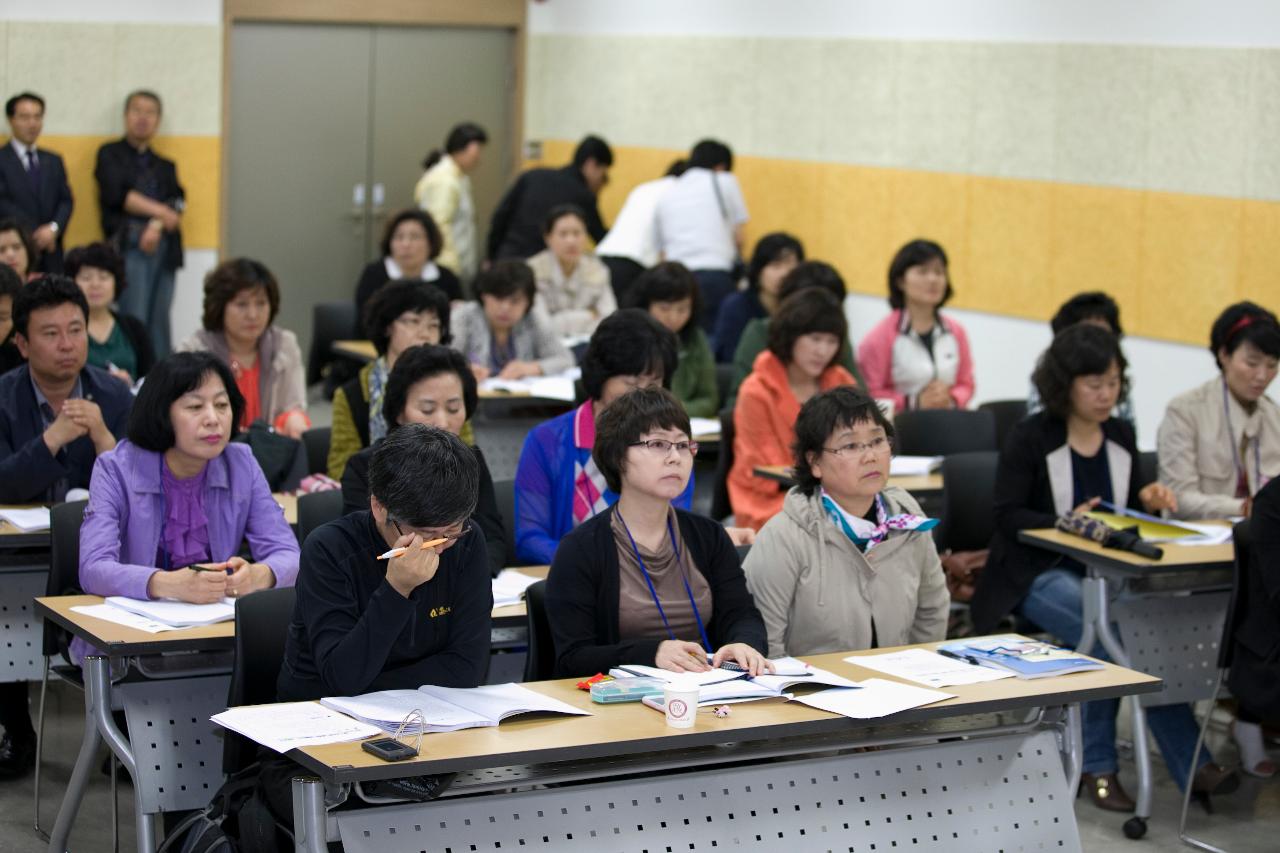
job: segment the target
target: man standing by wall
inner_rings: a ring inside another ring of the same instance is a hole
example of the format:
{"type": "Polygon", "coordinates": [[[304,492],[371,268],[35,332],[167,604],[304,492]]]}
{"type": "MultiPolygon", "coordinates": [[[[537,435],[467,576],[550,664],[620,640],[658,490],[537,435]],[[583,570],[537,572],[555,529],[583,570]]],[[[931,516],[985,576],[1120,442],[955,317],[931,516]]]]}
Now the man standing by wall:
{"type": "Polygon", "coordinates": [[[150,329],[157,359],[171,353],[170,308],[172,303],[176,270],[183,265],[181,221],[186,197],[177,177],[175,164],[150,148],[161,119],[162,105],[158,94],[140,89],[130,94],[125,100],[125,137],[103,145],[98,151],[95,175],[98,185],[104,238],[114,242],[124,258],[128,285],[119,301],[120,309],[140,319],[150,329]]]}
{"type": "Polygon", "coordinates": [[[37,147],[37,141],[42,131],[45,106],[43,98],[31,92],[22,92],[8,99],[5,106],[6,117],[11,129],[10,143],[0,150],[0,218],[13,217],[31,234],[39,256],[30,259],[31,269],[46,272],[62,272],[62,239],[73,208],[73,200],[62,158],[57,154],[37,147]]]}

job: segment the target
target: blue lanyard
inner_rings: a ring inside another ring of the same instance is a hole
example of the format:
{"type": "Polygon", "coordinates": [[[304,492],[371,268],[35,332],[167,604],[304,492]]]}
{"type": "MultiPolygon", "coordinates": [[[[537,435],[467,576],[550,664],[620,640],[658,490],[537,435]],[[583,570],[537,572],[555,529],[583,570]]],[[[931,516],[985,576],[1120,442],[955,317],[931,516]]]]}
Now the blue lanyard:
{"type": "MultiPolygon", "coordinates": [[[[670,518],[667,521],[668,530],[681,578],[684,584],[703,643],[704,648],[710,655],[713,651],[686,574],[681,563],[681,554],[675,538],[670,518]]],[[[671,640],[678,640],[671,628],[635,540],[619,511],[618,516],[627,532],[633,551],[660,616],[671,640]]]]}
{"type": "MultiPolygon", "coordinates": [[[[1247,472],[1242,466],[1239,449],[1234,443],[1234,429],[1229,409],[1228,388],[1224,377],[1223,384],[1223,394],[1224,414],[1228,428],[1228,438],[1232,445],[1232,458],[1234,469],[1237,475],[1237,483],[1243,476],[1246,486],[1246,492],[1249,492],[1247,472]]],[[[1260,436],[1255,436],[1252,441],[1255,460],[1255,469],[1257,476],[1257,486],[1259,490],[1268,481],[1263,476],[1260,459],[1260,436]]]]}

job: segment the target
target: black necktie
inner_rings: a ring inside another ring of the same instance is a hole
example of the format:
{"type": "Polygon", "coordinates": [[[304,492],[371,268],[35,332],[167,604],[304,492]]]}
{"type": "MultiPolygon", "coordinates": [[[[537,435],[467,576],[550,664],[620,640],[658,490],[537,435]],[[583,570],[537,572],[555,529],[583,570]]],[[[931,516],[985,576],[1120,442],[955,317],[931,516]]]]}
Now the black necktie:
{"type": "Polygon", "coordinates": [[[40,168],[36,153],[34,148],[28,148],[26,152],[27,166],[27,172],[34,193],[38,195],[40,184],[40,168]]]}

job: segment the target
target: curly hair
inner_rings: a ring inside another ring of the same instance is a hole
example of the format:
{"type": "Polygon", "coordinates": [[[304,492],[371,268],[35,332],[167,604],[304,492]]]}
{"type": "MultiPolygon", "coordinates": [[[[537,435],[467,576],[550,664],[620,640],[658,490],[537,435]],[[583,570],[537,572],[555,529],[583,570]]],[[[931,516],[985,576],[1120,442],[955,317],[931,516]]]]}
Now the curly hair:
{"type": "Polygon", "coordinates": [[[224,261],[208,273],[205,279],[202,323],[205,330],[218,333],[223,330],[226,307],[242,291],[261,288],[265,291],[270,309],[268,325],[274,322],[280,307],[280,290],[276,279],[266,266],[257,260],[245,258],[238,258],[224,261]]]}
{"type": "Polygon", "coordinates": [[[1094,376],[1106,373],[1113,363],[1118,366],[1121,376],[1121,388],[1117,403],[1128,397],[1127,361],[1120,347],[1118,338],[1112,332],[1092,324],[1078,323],[1057,334],[1048,349],[1041,355],[1032,378],[1047,411],[1056,418],[1065,419],[1071,412],[1071,391],[1074,380],[1082,376],[1094,376]]]}

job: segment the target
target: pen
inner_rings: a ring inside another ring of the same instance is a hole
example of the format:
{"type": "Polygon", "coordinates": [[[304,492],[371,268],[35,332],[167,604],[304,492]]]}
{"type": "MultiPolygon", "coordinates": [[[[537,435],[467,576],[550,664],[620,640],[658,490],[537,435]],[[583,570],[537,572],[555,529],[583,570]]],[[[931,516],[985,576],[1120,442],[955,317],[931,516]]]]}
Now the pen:
{"type": "Polygon", "coordinates": [[[961,654],[940,648],[936,650],[938,654],[959,661],[965,662],[971,665],[980,665],[978,661],[971,656],[961,654]]]}
{"type": "MultiPolygon", "coordinates": [[[[386,560],[402,556],[410,551],[408,547],[401,547],[392,549],[382,554],[377,556],[377,560],[386,560]]],[[[438,538],[422,542],[421,549],[423,550],[443,544],[449,541],[448,538],[438,538]]]]}
{"type": "Polygon", "coordinates": [[[194,564],[189,567],[192,571],[203,572],[219,572],[224,571],[228,575],[233,574],[234,570],[230,567],[220,567],[212,565],[194,564]]]}

